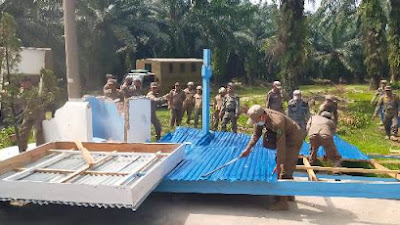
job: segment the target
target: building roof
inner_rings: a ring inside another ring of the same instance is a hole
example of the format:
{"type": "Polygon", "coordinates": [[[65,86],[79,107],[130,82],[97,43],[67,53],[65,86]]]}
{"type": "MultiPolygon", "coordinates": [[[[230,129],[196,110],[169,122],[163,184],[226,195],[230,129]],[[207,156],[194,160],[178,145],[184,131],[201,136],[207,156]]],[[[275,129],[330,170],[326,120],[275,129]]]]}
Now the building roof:
{"type": "Polygon", "coordinates": [[[159,62],[197,62],[202,63],[203,61],[202,59],[190,58],[145,58],[147,59],[143,59],[143,60],[159,62]]]}
{"type": "MultiPolygon", "coordinates": [[[[251,137],[245,134],[236,134],[228,132],[212,132],[208,135],[202,134],[201,130],[190,128],[178,127],[175,132],[168,134],[162,138],[161,142],[168,143],[188,143],[186,158],[173,170],[167,176],[166,180],[179,181],[197,181],[201,180],[216,181],[265,181],[263,182],[275,181],[277,178],[273,171],[276,165],[276,151],[265,149],[260,138],[249,157],[245,157],[230,165],[207,177],[201,176],[228,162],[238,156],[247,145],[251,137]]],[[[334,141],[340,154],[342,155],[343,159],[364,160],[370,159],[356,147],[346,142],[336,135],[334,141]]],[[[300,155],[309,156],[309,144],[305,141],[300,151],[300,155]]],[[[322,157],[326,154],[322,147],[318,151],[318,157],[322,157]]]]}

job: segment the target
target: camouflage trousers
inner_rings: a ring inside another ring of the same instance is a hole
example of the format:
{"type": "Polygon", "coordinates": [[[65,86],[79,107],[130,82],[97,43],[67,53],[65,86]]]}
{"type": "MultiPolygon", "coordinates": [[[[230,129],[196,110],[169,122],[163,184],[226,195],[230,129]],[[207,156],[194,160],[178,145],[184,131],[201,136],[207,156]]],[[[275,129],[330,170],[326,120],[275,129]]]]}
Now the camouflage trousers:
{"type": "Polygon", "coordinates": [[[221,130],[223,131],[227,131],[227,124],[230,122],[232,122],[232,131],[235,133],[237,133],[237,118],[235,114],[235,112],[225,112],[222,119],[221,130]]]}
{"type": "Polygon", "coordinates": [[[162,128],[161,124],[155,113],[152,113],[151,118],[151,122],[153,125],[155,129],[156,137],[155,135],[157,141],[158,140],[161,138],[161,134],[162,128]]]}
{"type": "Polygon", "coordinates": [[[335,160],[340,160],[341,158],[340,154],[338,152],[333,140],[333,137],[331,136],[315,134],[310,136],[310,153],[309,160],[312,165],[316,163],[317,159],[317,155],[319,147],[322,146],[324,147],[325,151],[324,161],[328,160],[337,161],[335,160]]]}
{"type": "Polygon", "coordinates": [[[171,109],[171,113],[170,126],[172,129],[176,124],[176,126],[180,126],[182,120],[183,114],[183,110],[181,109],[171,109]]]}
{"type": "Polygon", "coordinates": [[[394,113],[385,113],[384,116],[383,125],[384,123],[385,132],[387,136],[391,136],[391,132],[394,132],[392,133],[397,134],[398,128],[398,113],[396,112],[394,113]]]}
{"type": "Polygon", "coordinates": [[[218,126],[220,121],[220,116],[219,118],[220,111],[218,110],[216,110],[213,114],[212,129],[215,130],[213,131],[218,130],[218,126]]]}
{"type": "Polygon", "coordinates": [[[45,118],[45,114],[46,113],[41,110],[37,110],[39,111],[26,115],[27,116],[23,119],[20,130],[20,134],[19,147],[21,152],[22,152],[26,151],[28,143],[32,128],[36,129],[35,130],[36,145],[38,146],[44,144],[45,142],[43,133],[42,122],[45,118]]]}
{"type": "Polygon", "coordinates": [[[195,108],[194,112],[195,110],[194,123],[194,127],[197,128],[199,120],[199,119],[202,115],[202,108],[195,108]]]}

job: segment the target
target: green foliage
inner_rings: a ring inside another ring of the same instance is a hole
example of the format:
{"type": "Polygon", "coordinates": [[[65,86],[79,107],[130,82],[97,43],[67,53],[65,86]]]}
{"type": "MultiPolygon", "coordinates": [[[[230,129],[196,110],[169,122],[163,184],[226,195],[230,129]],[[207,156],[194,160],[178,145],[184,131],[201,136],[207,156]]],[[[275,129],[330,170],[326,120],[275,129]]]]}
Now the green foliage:
{"type": "Polygon", "coordinates": [[[388,61],[390,68],[391,81],[398,81],[400,74],[400,1],[394,0],[388,0],[389,7],[388,20],[388,38],[389,48],[388,61]]]}
{"type": "Polygon", "coordinates": [[[14,134],[14,129],[11,127],[7,127],[9,128],[4,128],[0,130],[0,149],[8,147],[12,145],[13,144],[10,138],[10,136],[14,134]]]}
{"type": "Polygon", "coordinates": [[[380,0],[363,0],[361,6],[361,15],[363,38],[363,42],[365,58],[365,64],[368,77],[371,78],[371,88],[376,89],[379,85],[379,81],[381,77],[385,70],[385,64],[387,59],[387,55],[385,30],[387,19],[382,7],[380,0]]]}

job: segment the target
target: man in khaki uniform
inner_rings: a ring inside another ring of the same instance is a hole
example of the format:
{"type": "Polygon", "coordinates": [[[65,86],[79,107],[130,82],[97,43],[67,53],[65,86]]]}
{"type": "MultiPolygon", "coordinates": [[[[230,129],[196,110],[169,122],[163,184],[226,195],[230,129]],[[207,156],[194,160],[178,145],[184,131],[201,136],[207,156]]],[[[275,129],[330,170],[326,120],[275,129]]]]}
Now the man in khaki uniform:
{"type": "Polygon", "coordinates": [[[114,79],[109,79],[103,88],[103,92],[105,96],[114,100],[119,98],[119,90],[117,88],[117,81],[114,79]]]}
{"type": "Polygon", "coordinates": [[[181,90],[180,83],[176,81],[174,89],[170,91],[170,92],[167,96],[169,104],[168,104],[171,111],[170,127],[173,128],[176,124],[176,126],[180,126],[182,120],[183,112],[183,103],[186,98],[185,92],[181,90]]]}
{"type": "Polygon", "coordinates": [[[273,89],[270,91],[268,93],[266,97],[266,108],[267,108],[275,110],[284,114],[283,103],[283,96],[281,90],[281,83],[278,81],[274,81],[273,84],[273,89]]]}
{"type": "Polygon", "coordinates": [[[223,87],[222,86],[219,90],[219,94],[215,97],[213,104],[213,109],[214,111],[213,116],[212,127],[214,131],[217,130],[218,130],[218,126],[220,121],[222,118],[220,117],[220,113],[223,105],[226,92],[226,89],[223,87]]]}
{"type": "MultiPolygon", "coordinates": [[[[263,134],[263,130],[265,130],[263,141],[263,146],[270,149],[276,148],[277,162],[277,168],[276,168],[279,179],[293,179],[293,173],[295,170],[297,163],[299,151],[306,135],[304,131],[299,127],[297,123],[282,113],[269,109],[264,109],[259,105],[253,105],[248,111],[249,118],[248,123],[250,125],[254,125],[254,131],[251,140],[241,155],[242,157],[249,156],[251,149],[258,141],[263,134]]],[[[280,210],[288,210],[288,196],[278,197],[278,200],[273,209],[280,210]]]]}
{"type": "Polygon", "coordinates": [[[330,95],[326,95],[328,96],[325,96],[325,100],[320,106],[319,110],[318,115],[320,115],[325,111],[331,113],[333,116],[334,117],[333,120],[337,125],[338,121],[338,109],[337,104],[335,101],[335,100],[334,96],[330,95]]]}
{"type": "Polygon", "coordinates": [[[187,87],[184,91],[186,98],[184,101],[183,106],[183,114],[187,113],[187,119],[186,121],[187,125],[190,125],[191,117],[195,102],[194,101],[194,97],[196,93],[196,91],[194,88],[194,83],[192,82],[188,82],[187,87]]]}
{"type": "Polygon", "coordinates": [[[297,122],[298,125],[304,130],[306,130],[306,124],[310,117],[310,112],[308,103],[302,99],[302,96],[300,90],[295,90],[293,93],[293,99],[290,100],[288,104],[288,113],[287,115],[292,119],[297,122]]]}
{"type": "Polygon", "coordinates": [[[336,148],[333,138],[336,131],[336,123],[332,119],[332,114],[326,111],[321,113],[321,115],[316,115],[311,118],[310,119],[307,124],[307,129],[310,140],[310,154],[309,158],[310,164],[314,165],[316,163],[318,150],[320,146],[323,146],[325,150],[325,154],[324,161],[329,160],[333,162],[335,166],[340,166],[341,161],[341,157],[336,148]]]}
{"type": "Polygon", "coordinates": [[[132,82],[134,83],[134,87],[133,96],[144,96],[145,94],[143,89],[142,88],[142,84],[140,79],[138,78],[137,78],[132,82]]]}
{"type": "Polygon", "coordinates": [[[386,135],[385,139],[390,139],[392,135],[391,130],[392,129],[393,134],[397,136],[398,126],[399,102],[399,100],[398,96],[392,93],[392,90],[390,86],[386,86],[385,89],[385,94],[380,98],[377,106],[376,107],[374,114],[374,118],[376,117],[380,108],[383,108],[384,118],[383,122],[384,126],[386,135]]]}
{"type": "Polygon", "coordinates": [[[159,97],[159,87],[157,82],[152,82],[150,85],[150,90],[147,94],[146,97],[151,100],[151,122],[153,125],[155,129],[156,136],[155,136],[158,141],[161,137],[161,134],[162,128],[161,124],[158,118],[157,117],[156,112],[157,106],[161,104],[166,101],[166,96],[159,97]]]}
{"type": "MultiPolygon", "coordinates": [[[[371,101],[371,104],[374,106],[376,106],[381,96],[382,97],[385,93],[385,88],[387,85],[387,80],[381,80],[380,82],[380,86],[376,91],[371,101]]],[[[379,113],[380,119],[383,125],[384,115],[382,107],[380,107],[378,113],[379,113]]]]}
{"type": "Polygon", "coordinates": [[[239,114],[240,105],[239,96],[234,93],[233,85],[229,84],[228,83],[227,89],[227,93],[225,96],[223,104],[221,110],[220,114],[220,118],[222,118],[222,122],[221,127],[222,131],[227,131],[227,124],[232,121],[232,131],[237,134],[237,121],[239,114]]]}
{"type": "Polygon", "coordinates": [[[125,101],[133,96],[134,96],[134,87],[132,86],[133,82],[132,78],[131,77],[127,77],[124,82],[121,86],[120,89],[122,95],[124,99],[125,101]]]}
{"type": "Polygon", "coordinates": [[[197,128],[199,119],[202,115],[202,88],[201,86],[197,86],[196,89],[196,93],[194,97],[195,101],[195,107],[194,105],[195,114],[194,123],[194,127],[197,128]]]}

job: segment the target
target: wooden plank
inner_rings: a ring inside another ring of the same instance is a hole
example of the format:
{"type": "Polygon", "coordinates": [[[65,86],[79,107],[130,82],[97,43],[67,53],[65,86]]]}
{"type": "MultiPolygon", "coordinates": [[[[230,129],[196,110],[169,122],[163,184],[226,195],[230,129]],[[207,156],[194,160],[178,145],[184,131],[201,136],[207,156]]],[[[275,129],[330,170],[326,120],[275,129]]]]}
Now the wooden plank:
{"type": "Polygon", "coordinates": [[[382,160],[384,161],[379,161],[380,164],[400,164],[400,160],[382,160]]]}
{"type": "MultiPolygon", "coordinates": [[[[371,161],[371,165],[378,169],[383,170],[391,171],[391,170],[382,165],[375,160],[372,159],[371,161]]],[[[399,175],[398,173],[394,174],[393,173],[389,173],[388,175],[396,179],[399,179],[399,175]]]]}
{"type": "Polygon", "coordinates": [[[75,143],[78,148],[81,152],[82,156],[88,165],[94,165],[95,162],[89,151],[83,146],[82,142],[78,141],[75,141],[75,143]]]}
{"type": "Polygon", "coordinates": [[[3,180],[14,180],[27,175],[31,173],[36,169],[38,168],[47,166],[52,164],[68,156],[67,154],[63,153],[60,154],[55,156],[48,159],[43,162],[38,164],[33,167],[29,168],[26,170],[19,172],[8,177],[3,180]]]}
{"type": "Polygon", "coordinates": [[[372,169],[354,168],[334,167],[328,167],[312,166],[308,166],[298,165],[297,164],[296,169],[301,170],[314,169],[312,170],[321,171],[339,172],[350,173],[368,173],[375,174],[373,173],[380,174],[396,174],[400,173],[400,171],[398,170],[392,170],[372,169]]]}
{"type": "MultiPolygon", "coordinates": [[[[100,171],[86,170],[88,171],[84,171],[83,174],[102,175],[108,175],[112,176],[116,175],[124,176],[130,174],[127,172],[123,172],[105,171],[100,171]]],[[[67,174],[76,172],[76,170],[55,169],[42,168],[37,168],[39,169],[35,169],[34,172],[50,173],[54,173],[67,174]]],[[[28,169],[26,168],[17,168],[16,171],[22,171],[28,169]]]]}
{"type": "MultiPolygon", "coordinates": [[[[314,170],[310,169],[307,169],[307,171],[309,178],[310,181],[318,181],[318,178],[317,178],[315,173],[314,170]]],[[[311,165],[308,160],[307,157],[303,157],[303,164],[306,166],[310,167],[311,165]]]]}

